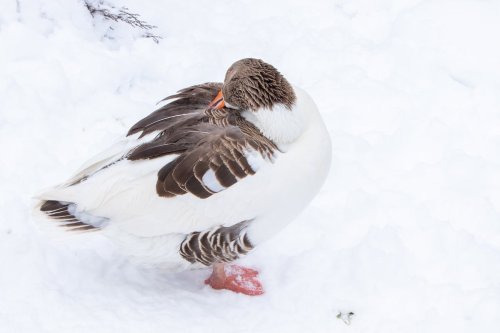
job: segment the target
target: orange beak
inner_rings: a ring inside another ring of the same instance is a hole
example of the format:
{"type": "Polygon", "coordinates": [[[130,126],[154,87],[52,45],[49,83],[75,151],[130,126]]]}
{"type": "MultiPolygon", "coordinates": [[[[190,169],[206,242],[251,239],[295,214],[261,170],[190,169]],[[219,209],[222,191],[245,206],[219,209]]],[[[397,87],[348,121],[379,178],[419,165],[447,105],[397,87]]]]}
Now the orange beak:
{"type": "Polygon", "coordinates": [[[216,109],[218,110],[223,108],[225,105],[224,99],[222,94],[222,90],[220,90],[216,96],[211,102],[209,105],[209,108],[216,109]]]}

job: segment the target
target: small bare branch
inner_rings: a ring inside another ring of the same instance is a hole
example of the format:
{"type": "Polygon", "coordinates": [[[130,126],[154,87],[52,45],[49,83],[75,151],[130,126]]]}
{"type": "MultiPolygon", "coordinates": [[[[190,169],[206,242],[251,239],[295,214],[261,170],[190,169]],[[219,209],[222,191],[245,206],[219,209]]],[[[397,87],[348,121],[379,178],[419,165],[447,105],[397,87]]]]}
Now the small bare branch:
{"type": "Polygon", "coordinates": [[[140,14],[135,13],[131,13],[128,8],[123,6],[119,8],[117,8],[110,4],[106,4],[109,8],[103,7],[104,3],[100,2],[97,6],[87,0],[84,1],[86,7],[92,16],[100,15],[101,16],[108,20],[111,20],[115,22],[123,22],[133,27],[144,31],[142,37],[147,38],[151,38],[155,43],[159,43],[159,41],[162,37],[153,33],[151,30],[157,29],[157,26],[151,25],[144,21],[139,18],[140,14]]]}

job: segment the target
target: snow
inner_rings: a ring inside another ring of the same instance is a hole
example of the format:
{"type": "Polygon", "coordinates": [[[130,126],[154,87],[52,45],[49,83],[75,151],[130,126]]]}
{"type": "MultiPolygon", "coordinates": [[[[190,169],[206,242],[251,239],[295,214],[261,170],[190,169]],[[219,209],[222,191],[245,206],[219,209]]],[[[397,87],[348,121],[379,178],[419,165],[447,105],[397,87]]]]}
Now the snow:
{"type": "Polygon", "coordinates": [[[79,0],[2,1],[0,16],[0,181],[2,185],[0,195],[0,332],[498,332],[500,325],[500,93],[499,1],[411,0],[228,1],[116,1],[155,26],[164,39],[158,44],[123,25],[115,24],[112,31],[104,20],[91,17],[79,0]],[[65,180],[87,159],[119,139],[133,123],[153,110],[158,100],[188,85],[223,79],[227,66],[243,57],[259,57],[276,66],[292,82],[306,89],[314,98],[327,123],[333,141],[333,158],[330,176],[316,200],[276,238],[258,248],[239,263],[258,268],[267,294],[253,297],[212,290],[202,284],[209,271],[201,270],[173,274],[126,260],[106,239],[95,235],[69,237],[66,242],[56,242],[37,230],[32,218],[32,197],[41,189],[65,180]]]}

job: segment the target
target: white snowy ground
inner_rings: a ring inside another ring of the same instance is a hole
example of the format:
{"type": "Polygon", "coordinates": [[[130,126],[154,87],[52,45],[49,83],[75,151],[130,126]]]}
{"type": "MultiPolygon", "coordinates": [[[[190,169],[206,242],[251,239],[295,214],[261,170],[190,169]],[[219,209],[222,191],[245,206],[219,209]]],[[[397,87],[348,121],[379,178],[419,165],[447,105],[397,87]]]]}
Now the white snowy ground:
{"type": "Polygon", "coordinates": [[[113,1],[139,13],[165,38],[158,45],[119,24],[110,32],[107,23],[91,17],[79,0],[0,0],[0,332],[460,332],[500,332],[500,1],[353,0],[295,1],[113,1]],[[157,100],[185,86],[223,78],[226,68],[235,60],[249,56],[262,58],[276,66],[293,82],[307,89],[317,102],[330,130],[334,151],[330,176],[320,195],[303,214],[269,244],[263,245],[243,261],[259,269],[267,291],[265,297],[250,297],[211,290],[202,284],[207,271],[193,271],[175,275],[127,262],[105,239],[90,235],[57,244],[38,232],[31,216],[31,197],[39,190],[64,180],[84,161],[124,134],[130,125],[153,110],[157,100]],[[340,312],[355,312],[350,326],[335,316],[340,312]]]}

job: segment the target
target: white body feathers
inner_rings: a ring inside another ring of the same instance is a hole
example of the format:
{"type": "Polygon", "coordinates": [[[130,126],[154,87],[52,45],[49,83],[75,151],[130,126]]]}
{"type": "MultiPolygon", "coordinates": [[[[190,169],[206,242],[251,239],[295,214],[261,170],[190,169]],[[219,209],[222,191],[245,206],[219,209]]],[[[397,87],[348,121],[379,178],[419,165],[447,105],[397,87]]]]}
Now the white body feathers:
{"type": "Polygon", "coordinates": [[[94,160],[67,184],[84,175],[89,175],[86,180],[70,186],[59,186],[41,194],[40,199],[75,203],[73,210],[82,220],[90,216],[106,218],[94,220],[105,234],[114,241],[128,254],[175,268],[184,268],[192,265],[179,255],[179,247],[186,234],[209,229],[221,225],[230,226],[245,220],[252,220],[247,231],[251,242],[256,245],[272,236],[292,220],[307,205],[317,192],[326,178],[329,169],[331,154],[330,138],[314,103],[304,91],[295,88],[297,99],[292,111],[278,107],[272,110],[261,110],[245,117],[259,128],[263,134],[275,142],[279,149],[272,162],[264,159],[256,151],[247,151],[245,155],[255,174],[242,179],[229,188],[222,187],[213,173],[206,172],[202,179],[209,188],[217,193],[203,200],[189,193],[171,198],[159,197],[156,192],[157,172],[164,166],[174,159],[177,155],[169,155],[153,159],[133,161],[119,158],[132,147],[152,137],[148,136],[139,140],[133,139],[115,147],[109,153],[94,160]],[[117,161],[102,170],[98,169],[113,162],[117,161]]]}

